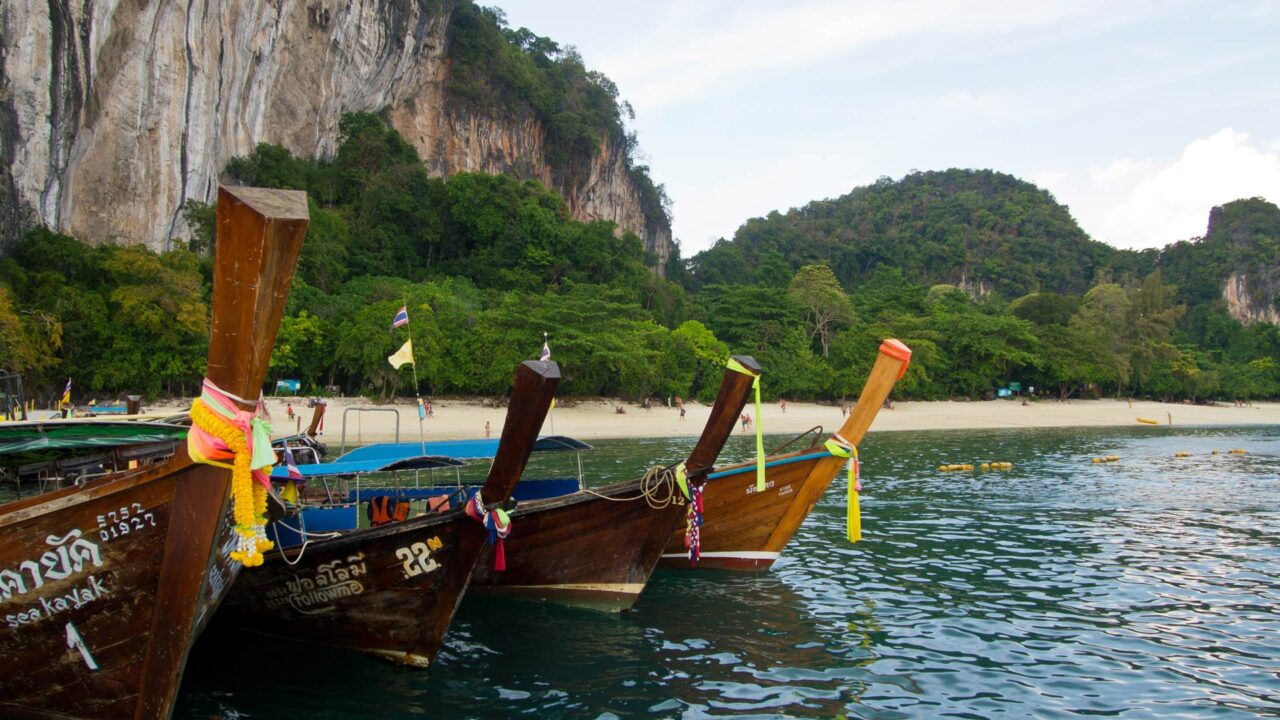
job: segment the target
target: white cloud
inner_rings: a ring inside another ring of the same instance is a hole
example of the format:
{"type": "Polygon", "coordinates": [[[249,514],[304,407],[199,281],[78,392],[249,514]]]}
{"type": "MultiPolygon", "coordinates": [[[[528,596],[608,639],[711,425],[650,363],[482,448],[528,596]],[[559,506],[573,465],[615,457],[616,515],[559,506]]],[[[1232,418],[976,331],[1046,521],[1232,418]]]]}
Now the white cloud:
{"type": "Polygon", "coordinates": [[[1149,161],[1120,160],[1094,173],[1095,189],[1112,196],[1111,206],[1098,217],[1081,220],[1097,222],[1096,237],[1123,248],[1155,247],[1204,234],[1209,211],[1213,206],[1241,198],[1260,196],[1280,202],[1280,152],[1251,144],[1249,135],[1226,128],[1208,137],[1191,142],[1174,163],[1161,167],[1149,161]]]}

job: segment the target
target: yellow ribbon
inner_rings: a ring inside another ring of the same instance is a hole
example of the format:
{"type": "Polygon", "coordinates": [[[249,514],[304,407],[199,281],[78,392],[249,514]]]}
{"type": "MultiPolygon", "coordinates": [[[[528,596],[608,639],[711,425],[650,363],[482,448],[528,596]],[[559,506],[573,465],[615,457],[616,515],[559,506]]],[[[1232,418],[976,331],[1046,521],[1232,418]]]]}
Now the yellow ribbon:
{"type": "Polygon", "coordinates": [[[761,400],[760,375],[748,369],[739,363],[731,356],[727,364],[728,369],[753,377],[752,386],[754,390],[757,460],[757,473],[756,492],[763,492],[766,486],[765,477],[765,457],[763,443],[762,425],[760,421],[761,415],[761,400]]]}
{"type": "Polygon", "coordinates": [[[856,447],[842,445],[834,438],[826,441],[824,447],[834,456],[844,458],[850,458],[848,474],[847,505],[846,521],[847,531],[847,539],[851,542],[857,542],[862,540],[859,495],[857,488],[858,468],[858,452],[856,447]]]}
{"type": "Polygon", "coordinates": [[[677,484],[686,500],[691,499],[690,491],[689,489],[685,462],[680,462],[675,469],[675,477],[677,484]]]}

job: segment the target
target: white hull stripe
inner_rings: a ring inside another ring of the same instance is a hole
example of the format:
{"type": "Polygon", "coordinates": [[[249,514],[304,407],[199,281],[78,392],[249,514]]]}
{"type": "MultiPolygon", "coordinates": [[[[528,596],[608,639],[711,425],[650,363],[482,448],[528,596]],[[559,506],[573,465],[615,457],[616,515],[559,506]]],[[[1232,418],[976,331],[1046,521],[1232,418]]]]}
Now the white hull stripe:
{"type": "MultiPolygon", "coordinates": [[[[776,560],[779,556],[781,552],[757,551],[719,551],[715,552],[703,552],[699,555],[704,558],[728,558],[748,560],[776,560]]],[[[688,558],[688,553],[663,553],[662,558],[688,558]]]]}

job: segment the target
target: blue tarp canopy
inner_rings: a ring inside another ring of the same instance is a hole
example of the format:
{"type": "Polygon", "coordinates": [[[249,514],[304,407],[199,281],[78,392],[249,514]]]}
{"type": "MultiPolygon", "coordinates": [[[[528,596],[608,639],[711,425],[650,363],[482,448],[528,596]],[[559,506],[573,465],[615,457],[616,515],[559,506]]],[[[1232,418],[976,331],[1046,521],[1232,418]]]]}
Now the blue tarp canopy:
{"type": "MultiPolygon", "coordinates": [[[[340,459],[331,463],[306,464],[298,466],[299,471],[304,477],[313,477],[335,475],[349,475],[382,471],[434,469],[448,467],[459,467],[467,464],[459,458],[440,455],[415,455],[413,456],[389,459],[385,458],[376,458],[349,460],[340,459]]],[[[272,479],[289,480],[289,474],[287,466],[274,466],[271,475],[272,479]]],[[[420,446],[413,446],[420,450],[420,446]]]]}
{"type": "MultiPolygon", "coordinates": [[[[357,448],[337,458],[335,463],[376,461],[387,462],[402,458],[421,455],[423,448],[421,443],[378,443],[357,448]]],[[[436,454],[465,459],[494,459],[499,445],[499,438],[488,439],[441,441],[427,443],[426,448],[436,454]]],[[[578,451],[593,449],[588,443],[566,436],[551,435],[539,437],[532,452],[542,452],[572,450],[578,451]]]]}

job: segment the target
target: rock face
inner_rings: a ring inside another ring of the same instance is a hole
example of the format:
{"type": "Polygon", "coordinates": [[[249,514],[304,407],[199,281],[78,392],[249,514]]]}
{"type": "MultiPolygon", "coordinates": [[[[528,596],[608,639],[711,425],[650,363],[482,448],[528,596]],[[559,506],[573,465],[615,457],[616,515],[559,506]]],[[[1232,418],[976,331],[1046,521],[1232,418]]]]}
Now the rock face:
{"type": "MultiPolygon", "coordinates": [[[[1233,318],[1245,324],[1264,322],[1280,325],[1280,313],[1274,305],[1260,298],[1256,298],[1249,290],[1245,275],[1236,271],[1228,277],[1223,289],[1223,297],[1226,303],[1228,312],[1233,318]]],[[[1278,295],[1273,292],[1269,297],[1274,297],[1278,295]]],[[[1279,293],[1280,289],[1272,288],[1279,293]]]]}
{"type": "MultiPolygon", "coordinates": [[[[447,30],[455,0],[128,0],[81,0],[64,3],[6,0],[0,10],[0,240],[11,242],[33,224],[44,224],[90,242],[141,242],[158,249],[187,231],[179,209],[185,200],[211,201],[225,163],[262,142],[281,144],[296,155],[329,157],[336,149],[339,118],[347,111],[387,111],[395,127],[416,146],[432,173],[441,176],[463,171],[502,172],[552,183],[544,149],[545,131],[535,119],[480,116],[449,108],[444,92],[448,81],[447,30]]],[[[558,188],[579,220],[608,219],[644,238],[648,251],[664,264],[670,252],[671,234],[665,219],[646,217],[620,147],[604,144],[581,185],[558,188]]]]}
{"type": "Polygon", "coordinates": [[[1226,259],[1222,295],[1230,316],[1245,324],[1264,322],[1280,325],[1280,208],[1260,197],[1234,201],[1211,209],[1207,232],[1203,242],[1212,248],[1215,256],[1226,259]]]}

